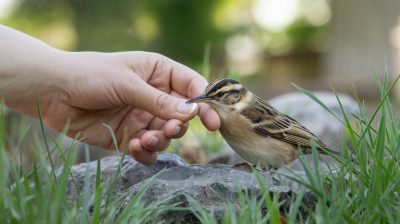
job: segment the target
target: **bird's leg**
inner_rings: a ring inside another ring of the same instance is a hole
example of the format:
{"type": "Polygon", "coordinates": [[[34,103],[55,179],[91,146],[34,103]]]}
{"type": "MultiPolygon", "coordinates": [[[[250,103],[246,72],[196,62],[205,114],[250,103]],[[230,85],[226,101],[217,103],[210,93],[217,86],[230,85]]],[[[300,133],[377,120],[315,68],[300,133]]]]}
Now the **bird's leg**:
{"type": "Polygon", "coordinates": [[[235,164],[231,167],[236,168],[245,168],[252,169],[264,172],[267,171],[268,171],[272,172],[278,170],[278,168],[274,166],[268,165],[270,166],[262,168],[260,167],[255,166],[257,165],[250,164],[246,162],[242,162],[240,163],[235,164]]]}
{"type": "Polygon", "coordinates": [[[278,170],[278,168],[274,166],[269,165],[268,168],[264,168],[263,170],[266,171],[274,171],[278,170]]]}
{"type": "Polygon", "coordinates": [[[248,164],[250,163],[244,162],[240,162],[242,163],[238,163],[234,165],[233,164],[233,168],[250,168],[255,166],[248,164]]]}
{"type": "Polygon", "coordinates": [[[250,164],[246,162],[241,162],[243,163],[238,163],[232,166],[235,169],[243,170],[243,169],[251,171],[252,170],[256,170],[260,171],[257,167],[256,165],[250,164]]]}

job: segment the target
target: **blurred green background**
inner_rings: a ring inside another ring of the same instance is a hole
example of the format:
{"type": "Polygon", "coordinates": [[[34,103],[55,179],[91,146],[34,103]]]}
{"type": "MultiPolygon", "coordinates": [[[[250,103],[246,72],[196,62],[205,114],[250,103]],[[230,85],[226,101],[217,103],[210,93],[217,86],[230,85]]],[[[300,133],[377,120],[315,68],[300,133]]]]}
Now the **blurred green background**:
{"type": "MultiPolygon", "coordinates": [[[[133,1],[123,0],[116,2],[104,0],[89,0],[85,1],[73,0],[50,1],[44,0],[2,0],[10,3],[3,3],[8,9],[2,11],[2,23],[6,24],[29,33],[55,46],[67,50],[119,51],[134,50],[143,50],[156,51],[195,67],[201,64],[203,52],[207,43],[212,44],[215,58],[221,58],[237,59],[250,55],[238,55],[240,50],[243,54],[266,53],[277,55],[302,51],[319,51],[324,47],[322,43],[325,37],[325,26],[330,20],[330,7],[327,1],[292,0],[278,1],[232,0],[205,0],[201,1],[185,0],[139,0],[133,1]]],[[[254,70],[248,73],[258,72],[254,70]]]]}
{"type": "Polygon", "coordinates": [[[123,0],[115,2],[104,0],[63,0],[59,1],[41,0],[3,0],[0,22],[28,33],[58,48],[75,51],[118,51],[141,50],[158,52],[190,66],[201,72],[205,50],[211,48],[210,58],[211,72],[214,76],[232,73],[244,76],[254,75],[273,76],[288,76],[279,69],[282,59],[290,64],[294,57],[307,64],[302,69],[300,76],[317,76],[315,69],[319,53],[325,51],[328,36],[327,27],[331,19],[331,8],[328,1],[293,0],[275,1],[245,0],[204,0],[200,1],[188,0],[123,0]]]}
{"type": "Polygon", "coordinates": [[[399,73],[400,19],[400,2],[392,0],[377,1],[369,0],[336,1],[324,0],[167,0],[122,0],[118,1],[98,0],[61,0],[57,1],[43,0],[1,0],[0,5],[0,22],[30,34],[58,48],[74,51],[122,51],[139,50],[159,52],[193,68],[202,73],[209,73],[203,69],[204,52],[211,48],[209,61],[212,77],[234,74],[244,77],[242,81],[253,86],[254,91],[261,95],[268,97],[293,90],[289,83],[294,82],[308,88],[322,90],[328,89],[330,83],[337,84],[339,90],[345,91],[347,87],[354,83],[366,97],[373,97],[378,92],[370,91],[370,86],[375,84],[373,70],[381,77],[387,65],[391,74],[399,73]]]}

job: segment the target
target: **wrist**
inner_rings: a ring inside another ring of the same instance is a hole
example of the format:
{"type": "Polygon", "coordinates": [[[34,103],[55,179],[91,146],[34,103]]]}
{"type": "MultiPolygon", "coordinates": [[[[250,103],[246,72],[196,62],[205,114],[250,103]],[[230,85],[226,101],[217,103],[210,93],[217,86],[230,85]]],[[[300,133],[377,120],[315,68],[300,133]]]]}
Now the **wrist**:
{"type": "Polygon", "coordinates": [[[63,77],[57,70],[59,62],[63,56],[63,52],[46,45],[38,47],[35,49],[27,49],[19,59],[11,58],[7,65],[3,67],[0,76],[1,83],[6,83],[2,86],[0,86],[0,99],[3,99],[5,103],[9,108],[32,116],[36,116],[36,96],[41,102],[41,106],[44,111],[48,104],[49,106],[50,97],[54,96],[53,94],[57,88],[58,89],[62,82],[63,77]],[[34,53],[31,51],[37,51],[34,53]]]}
{"type": "Polygon", "coordinates": [[[35,107],[36,97],[40,98],[42,109],[50,106],[52,98],[57,100],[57,95],[60,96],[60,91],[57,92],[64,83],[65,77],[64,75],[68,68],[62,68],[63,59],[67,53],[56,49],[41,41],[23,33],[8,27],[0,25],[0,38],[1,42],[0,47],[0,101],[4,101],[7,106],[16,111],[22,112],[32,116],[36,114],[35,107]]]}

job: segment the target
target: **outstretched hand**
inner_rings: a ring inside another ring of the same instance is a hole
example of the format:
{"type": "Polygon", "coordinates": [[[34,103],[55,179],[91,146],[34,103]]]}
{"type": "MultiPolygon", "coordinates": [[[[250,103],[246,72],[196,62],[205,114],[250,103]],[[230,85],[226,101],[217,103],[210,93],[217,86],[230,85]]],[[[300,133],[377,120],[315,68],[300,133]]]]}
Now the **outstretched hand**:
{"type": "Polygon", "coordinates": [[[172,138],[180,138],[186,131],[188,126],[187,122],[198,113],[205,127],[212,131],[217,130],[221,124],[216,112],[205,105],[185,104],[186,100],[202,93],[207,84],[206,80],[200,75],[189,68],[166,57],[155,53],[141,52],[102,53],[94,52],[66,52],[55,49],[33,38],[4,26],[0,26],[0,37],[4,43],[0,48],[0,82],[18,78],[18,82],[0,91],[0,96],[11,109],[33,116],[37,116],[35,109],[35,97],[39,98],[45,125],[59,132],[69,123],[67,135],[73,137],[80,136],[84,142],[106,148],[113,148],[112,138],[106,126],[111,127],[116,136],[119,148],[124,149],[127,145],[129,153],[138,161],[145,164],[150,164],[155,161],[157,152],[166,148],[172,138]]]}
{"type": "Polygon", "coordinates": [[[65,91],[61,102],[48,109],[45,118],[47,124],[57,130],[61,130],[67,119],[71,119],[71,124],[68,135],[73,136],[79,133],[86,137],[87,143],[99,145],[106,148],[111,148],[113,144],[110,134],[103,124],[109,125],[115,133],[121,148],[125,148],[123,144],[129,142],[128,146],[129,152],[136,160],[145,164],[151,164],[156,158],[156,152],[165,149],[169,144],[171,139],[181,137],[186,131],[188,126],[187,121],[193,118],[200,109],[200,116],[205,126],[210,130],[215,130],[219,128],[219,119],[216,113],[204,105],[200,108],[195,104],[185,104],[186,99],[199,95],[203,91],[207,84],[206,80],[192,70],[165,57],[154,53],[136,52],[106,54],[96,53],[72,53],[68,55],[64,65],[71,68],[66,75],[74,78],[63,87],[65,91]]]}

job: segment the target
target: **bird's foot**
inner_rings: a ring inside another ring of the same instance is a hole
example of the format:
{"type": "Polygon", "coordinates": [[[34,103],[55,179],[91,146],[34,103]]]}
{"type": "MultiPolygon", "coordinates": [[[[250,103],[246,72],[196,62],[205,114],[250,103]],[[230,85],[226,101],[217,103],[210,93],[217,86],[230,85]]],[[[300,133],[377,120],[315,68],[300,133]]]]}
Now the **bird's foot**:
{"type": "Polygon", "coordinates": [[[253,170],[258,170],[256,166],[257,165],[250,164],[246,162],[241,162],[243,163],[238,163],[232,166],[235,169],[245,171],[251,172],[253,170]]]}
{"type": "Polygon", "coordinates": [[[263,167],[259,167],[255,165],[247,163],[248,162],[241,162],[243,163],[238,163],[232,166],[235,169],[242,169],[255,170],[263,172],[270,171],[268,172],[273,172],[277,170],[278,168],[273,166],[263,167]]]}
{"type": "Polygon", "coordinates": [[[246,162],[241,162],[243,163],[238,163],[234,165],[233,164],[233,168],[252,168],[252,167],[254,168],[255,166],[250,164],[246,162]]]}
{"type": "Polygon", "coordinates": [[[278,170],[278,168],[274,166],[270,166],[272,165],[268,166],[267,168],[263,168],[263,171],[274,171],[278,170]]]}

